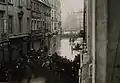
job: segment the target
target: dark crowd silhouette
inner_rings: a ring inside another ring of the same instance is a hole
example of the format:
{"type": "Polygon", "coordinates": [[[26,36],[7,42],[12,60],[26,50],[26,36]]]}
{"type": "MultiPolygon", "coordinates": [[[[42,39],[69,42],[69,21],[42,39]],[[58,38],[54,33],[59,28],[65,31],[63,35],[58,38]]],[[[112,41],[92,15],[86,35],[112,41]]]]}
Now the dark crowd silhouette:
{"type": "Polygon", "coordinates": [[[11,82],[19,81],[19,83],[24,79],[25,79],[25,78],[30,80],[34,74],[35,79],[37,77],[38,77],[42,76],[46,78],[48,83],[78,83],[79,76],[78,75],[78,71],[80,67],[80,55],[76,55],[75,59],[72,61],[68,59],[58,55],[57,52],[53,53],[52,55],[48,55],[48,48],[46,47],[43,48],[45,49],[39,49],[37,52],[33,49],[29,50],[28,53],[28,54],[20,56],[14,61],[12,61],[10,66],[9,69],[6,67],[5,68],[5,63],[3,64],[2,65],[0,69],[0,81],[13,81],[11,82]],[[55,77],[59,77],[55,79],[51,77],[54,77],[50,75],[54,75],[52,74],[56,75],[55,77]]]}

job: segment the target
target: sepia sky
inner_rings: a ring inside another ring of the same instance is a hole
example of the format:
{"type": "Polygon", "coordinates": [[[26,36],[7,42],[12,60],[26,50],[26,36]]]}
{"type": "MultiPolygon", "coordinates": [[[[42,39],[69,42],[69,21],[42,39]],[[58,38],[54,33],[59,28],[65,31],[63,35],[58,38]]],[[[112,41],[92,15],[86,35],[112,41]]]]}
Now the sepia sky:
{"type": "Polygon", "coordinates": [[[62,16],[62,21],[64,21],[66,17],[66,16],[68,13],[69,12],[78,11],[76,10],[81,10],[83,7],[83,0],[61,0],[61,4],[62,16]]]}

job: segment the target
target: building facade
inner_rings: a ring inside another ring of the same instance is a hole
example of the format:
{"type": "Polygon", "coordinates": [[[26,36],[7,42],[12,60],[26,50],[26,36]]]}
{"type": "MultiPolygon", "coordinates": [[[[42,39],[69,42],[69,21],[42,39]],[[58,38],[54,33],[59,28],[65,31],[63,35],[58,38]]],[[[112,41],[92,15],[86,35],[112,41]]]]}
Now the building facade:
{"type": "Polygon", "coordinates": [[[50,31],[51,27],[50,22],[51,24],[51,16],[50,18],[51,14],[50,13],[51,9],[48,3],[45,3],[45,1],[33,0],[31,2],[32,6],[32,10],[31,13],[32,17],[30,18],[32,18],[32,22],[31,25],[32,23],[31,27],[33,38],[32,36],[33,40],[32,45],[35,50],[38,51],[38,50],[43,48],[45,44],[49,49],[49,36],[48,38],[50,31]]]}
{"type": "MultiPolygon", "coordinates": [[[[51,8],[46,0],[41,0],[43,1],[35,0],[1,0],[0,3],[0,56],[0,64],[6,68],[5,72],[6,70],[7,72],[7,68],[13,69],[16,65],[17,63],[20,59],[29,55],[29,52],[34,51],[35,51],[36,54],[42,47],[43,49],[46,44],[46,46],[49,50],[49,44],[50,46],[49,39],[51,27],[51,12],[50,14],[51,8]]],[[[24,72],[23,73],[21,69],[21,74],[25,73],[24,72]]],[[[23,69],[25,70],[24,67],[23,69]]],[[[2,77],[2,74],[1,75],[2,77]]]]}
{"type": "Polygon", "coordinates": [[[2,25],[1,30],[1,32],[6,33],[10,38],[13,37],[17,37],[17,35],[22,35],[20,36],[24,35],[28,35],[27,34],[30,30],[30,2],[29,2],[26,0],[22,1],[24,0],[14,1],[16,0],[9,0],[7,3],[7,0],[2,0],[1,3],[0,7],[1,9],[0,8],[1,12],[1,27],[2,25]],[[16,27],[17,26],[19,27],[16,27]]]}
{"type": "Polygon", "coordinates": [[[7,59],[12,57],[11,61],[12,60],[14,61],[19,54],[19,51],[22,51],[23,55],[24,54],[28,53],[24,51],[27,49],[26,45],[27,47],[26,38],[25,41],[24,40],[25,37],[27,37],[30,32],[31,20],[30,22],[31,17],[30,10],[30,1],[24,0],[8,0],[10,1],[6,0],[2,0],[1,2],[0,0],[0,27],[1,25],[0,30],[0,40],[1,48],[3,49],[0,49],[5,51],[2,52],[2,56],[6,56],[6,58],[3,58],[7,61],[10,59],[7,59]],[[25,46],[25,49],[21,50],[19,49],[23,47],[25,46]],[[8,44],[4,46],[4,42],[8,44]],[[4,48],[4,47],[8,50],[6,52],[4,48]],[[7,47],[9,44],[9,48],[7,47]],[[7,42],[4,41],[9,41],[7,42]],[[24,42],[22,42],[23,40],[24,42]],[[10,57],[7,57],[8,56],[10,57]]]}
{"type": "MultiPolygon", "coordinates": [[[[31,42],[33,43],[29,45],[30,49],[29,47],[30,50],[32,46],[36,51],[41,47],[40,44],[41,43],[45,42],[45,41],[46,37],[44,36],[48,35],[48,31],[49,33],[51,28],[50,22],[51,23],[50,13],[51,9],[49,5],[50,4],[45,1],[33,0],[21,0],[15,1],[17,0],[12,0],[6,1],[8,0],[4,0],[0,2],[1,9],[0,10],[0,27],[1,25],[0,30],[1,33],[0,38],[1,42],[6,40],[11,41],[11,45],[12,45],[12,41],[14,45],[19,46],[20,42],[21,42],[20,48],[22,49],[22,47],[27,49],[28,41],[30,40],[34,40],[39,39],[39,42],[35,43],[34,43],[35,41],[31,42]],[[27,43],[24,45],[21,44],[25,41],[27,43]],[[17,44],[17,41],[21,41],[19,42],[17,44]],[[16,40],[16,44],[15,42],[16,40]],[[31,38],[33,39],[30,39],[31,38]],[[25,39],[27,40],[24,40],[25,39]],[[36,45],[37,44],[39,45],[36,45]],[[36,47],[37,46],[39,47],[36,47]]],[[[49,41],[47,39],[46,43],[47,42],[49,41]]],[[[47,38],[48,39],[48,36],[47,38]]]]}
{"type": "Polygon", "coordinates": [[[61,5],[60,0],[49,0],[49,2],[51,6],[51,32],[53,33],[53,37],[51,39],[51,47],[50,45],[51,54],[53,54],[55,52],[60,53],[58,51],[60,48],[60,40],[61,26],[61,5]]]}

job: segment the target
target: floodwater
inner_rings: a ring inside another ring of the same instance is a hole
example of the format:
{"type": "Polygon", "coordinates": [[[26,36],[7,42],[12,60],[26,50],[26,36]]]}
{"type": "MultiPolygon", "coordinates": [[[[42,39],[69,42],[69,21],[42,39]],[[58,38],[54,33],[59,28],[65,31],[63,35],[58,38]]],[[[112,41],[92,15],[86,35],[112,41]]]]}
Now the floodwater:
{"type": "Polygon", "coordinates": [[[62,39],[61,42],[60,52],[60,56],[66,57],[68,59],[73,61],[75,57],[75,55],[76,55],[80,52],[75,51],[74,52],[71,48],[70,42],[69,44],[69,39],[67,37],[66,39],[62,39]]]}

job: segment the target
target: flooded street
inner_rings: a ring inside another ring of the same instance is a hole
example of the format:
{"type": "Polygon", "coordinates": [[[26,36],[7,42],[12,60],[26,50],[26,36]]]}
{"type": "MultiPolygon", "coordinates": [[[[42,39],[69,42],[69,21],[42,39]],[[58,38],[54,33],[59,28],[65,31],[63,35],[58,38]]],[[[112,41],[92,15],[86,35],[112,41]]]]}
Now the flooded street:
{"type": "Polygon", "coordinates": [[[80,52],[74,51],[72,51],[71,46],[69,42],[69,39],[67,37],[66,39],[62,39],[61,42],[60,52],[60,56],[67,57],[65,58],[69,59],[73,61],[75,57],[75,55],[76,55],[80,52]]]}
{"type": "Polygon", "coordinates": [[[73,57],[71,47],[69,43],[69,39],[62,39],[61,42],[60,55],[69,59],[72,60],[74,59],[74,55],[73,57]]]}

